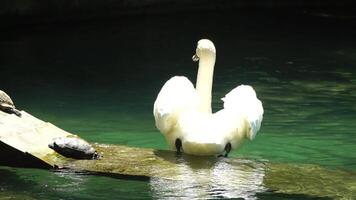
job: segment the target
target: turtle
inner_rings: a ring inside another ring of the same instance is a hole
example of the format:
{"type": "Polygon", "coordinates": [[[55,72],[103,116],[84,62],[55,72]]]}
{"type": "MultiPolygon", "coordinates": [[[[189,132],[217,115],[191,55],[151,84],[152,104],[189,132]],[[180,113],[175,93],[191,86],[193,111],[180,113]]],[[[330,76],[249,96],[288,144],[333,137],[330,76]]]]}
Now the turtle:
{"type": "Polygon", "coordinates": [[[21,112],[15,108],[15,106],[12,100],[11,99],[4,91],[0,90],[0,110],[7,113],[12,114],[14,114],[18,116],[19,117],[21,117],[21,112]]]}
{"type": "Polygon", "coordinates": [[[93,147],[89,143],[82,139],[77,137],[57,137],[59,138],[54,138],[52,143],[51,143],[47,146],[52,149],[58,153],[64,156],[69,158],[80,159],[98,159],[101,157],[100,156],[93,147]]]}

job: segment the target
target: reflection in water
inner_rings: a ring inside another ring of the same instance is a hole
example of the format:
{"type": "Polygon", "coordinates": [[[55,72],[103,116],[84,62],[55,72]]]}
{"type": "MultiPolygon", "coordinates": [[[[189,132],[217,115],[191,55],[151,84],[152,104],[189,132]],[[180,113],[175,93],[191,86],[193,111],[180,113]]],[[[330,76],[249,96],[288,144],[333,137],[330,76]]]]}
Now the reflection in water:
{"type": "Polygon", "coordinates": [[[266,189],[263,185],[263,180],[265,172],[265,166],[263,163],[249,160],[239,160],[219,159],[211,158],[213,159],[190,158],[192,159],[182,158],[177,165],[177,175],[171,180],[156,178],[152,178],[150,181],[151,188],[154,198],[162,199],[171,198],[234,198],[257,199],[256,194],[266,191],[266,189]]]}

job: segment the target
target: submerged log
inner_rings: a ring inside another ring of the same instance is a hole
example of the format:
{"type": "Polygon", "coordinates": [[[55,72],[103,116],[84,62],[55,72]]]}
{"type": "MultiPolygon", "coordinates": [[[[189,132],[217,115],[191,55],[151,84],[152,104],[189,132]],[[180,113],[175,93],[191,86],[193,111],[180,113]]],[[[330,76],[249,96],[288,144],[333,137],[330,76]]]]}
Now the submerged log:
{"type": "Polygon", "coordinates": [[[279,194],[286,198],[330,197],[336,199],[351,199],[356,196],[356,173],[328,169],[313,165],[298,165],[270,163],[264,160],[255,160],[239,158],[198,157],[186,155],[178,155],[172,151],[130,147],[117,145],[92,144],[101,156],[99,160],[77,160],[64,157],[49,148],[48,144],[56,137],[77,137],[47,122],[42,121],[23,111],[21,117],[5,113],[0,111],[0,165],[19,167],[25,167],[55,169],[62,171],[75,171],[120,178],[149,180],[154,194],[163,194],[168,196],[186,196],[190,194],[194,197],[205,197],[209,198],[222,197],[243,197],[248,198],[252,196],[265,195],[272,191],[274,195],[279,194]],[[217,191],[223,191],[220,195],[217,191]],[[176,189],[179,184],[179,190],[176,189]]]}
{"type": "Polygon", "coordinates": [[[324,197],[336,199],[351,199],[356,196],[356,174],[349,172],[338,170],[333,170],[314,165],[297,165],[276,163],[272,163],[265,160],[255,160],[240,158],[198,157],[183,154],[179,155],[171,151],[129,147],[125,146],[109,145],[96,144],[95,147],[103,156],[101,160],[74,160],[63,164],[62,166],[73,170],[84,171],[96,174],[120,178],[128,177],[137,179],[150,180],[152,190],[160,194],[165,194],[167,198],[170,196],[185,196],[195,188],[193,194],[200,194],[197,196],[189,196],[193,198],[200,197],[214,198],[218,196],[211,196],[211,192],[215,189],[225,191],[220,196],[229,198],[243,195],[246,199],[259,193],[266,195],[272,190],[274,194],[278,194],[285,198],[296,198],[307,199],[315,197],[324,197]],[[179,185],[179,191],[177,191],[177,185],[179,185]]]}

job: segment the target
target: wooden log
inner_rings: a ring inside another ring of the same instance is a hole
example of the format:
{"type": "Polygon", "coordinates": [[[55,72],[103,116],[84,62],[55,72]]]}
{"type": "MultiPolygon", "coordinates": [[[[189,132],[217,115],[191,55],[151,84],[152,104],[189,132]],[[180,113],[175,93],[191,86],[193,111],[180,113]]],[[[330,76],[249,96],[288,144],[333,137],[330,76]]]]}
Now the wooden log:
{"type": "Polygon", "coordinates": [[[48,147],[48,144],[53,141],[54,138],[59,137],[75,137],[75,135],[69,133],[57,127],[52,124],[38,119],[24,111],[21,111],[22,115],[21,118],[13,114],[8,114],[0,111],[0,149],[2,155],[7,155],[7,158],[0,158],[0,164],[4,165],[20,167],[52,168],[54,167],[57,162],[66,160],[66,158],[60,156],[54,151],[48,147]]]}
{"type": "Polygon", "coordinates": [[[335,199],[351,199],[356,196],[356,173],[329,169],[313,165],[298,165],[275,163],[271,163],[267,161],[236,158],[198,157],[187,155],[178,155],[172,151],[130,147],[118,145],[92,144],[102,156],[99,160],[76,160],[63,157],[47,146],[55,137],[77,137],[47,122],[42,121],[23,111],[21,118],[0,111],[0,164],[9,166],[43,168],[56,168],[60,170],[66,170],[82,172],[119,178],[149,180],[153,193],[177,196],[186,194],[179,194],[179,191],[188,192],[208,197],[216,190],[224,191],[223,197],[246,195],[246,198],[256,195],[267,194],[270,190],[287,198],[300,197],[327,197],[335,199]],[[179,184],[180,190],[175,189],[179,184]]]}

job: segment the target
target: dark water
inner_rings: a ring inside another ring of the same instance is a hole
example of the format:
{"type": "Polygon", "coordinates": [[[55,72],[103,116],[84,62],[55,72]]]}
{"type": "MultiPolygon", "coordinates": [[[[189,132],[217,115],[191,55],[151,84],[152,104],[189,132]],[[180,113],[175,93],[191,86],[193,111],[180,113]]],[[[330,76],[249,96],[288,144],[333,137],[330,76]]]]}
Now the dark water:
{"type": "MultiPolygon", "coordinates": [[[[254,141],[246,143],[240,150],[233,152],[231,156],[267,160],[271,162],[293,164],[314,164],[327,168],[356,172],[356,108],[356,21],[353,16],[315,15],[308,13],[293,14],[266,12],[257,12],[236,14],[229,12],[124,17],[116,20],[78,23],[29,26],[0,30],[0,87],[11,95],[17,106],[42,119],[53,123],[92,142],[106,143],[162,149],[168,148],[161,134],[155,129],[152,114],[152,106],[158,92],[167,79],[175,75],[184,75],[194,82],[197,70],[196,64],[191,61],[197,40],[208,37],[215,43],[217,50],[217,62],[214,75],[213,98],[213,109],[218,111],[222,107],[221,97],[239,84],[251,84],[264,104],[265,113],[262,128],[254,141]]],[[[56,173],[39,170],[0,167],[0,199],[20,195],[16,198],[51,199],[94,199],[208,197],[230,197],[252,199],[308,199],[308,196],[267,193],[256,185],[255,195],[244,196],[238,193],[227,196],[215,196],[211,193],[198,195],[200,185],[190,185],[176,189],[158,191],[156,187],[159,181],[134,181],[67,173],[56,173]]]]}

